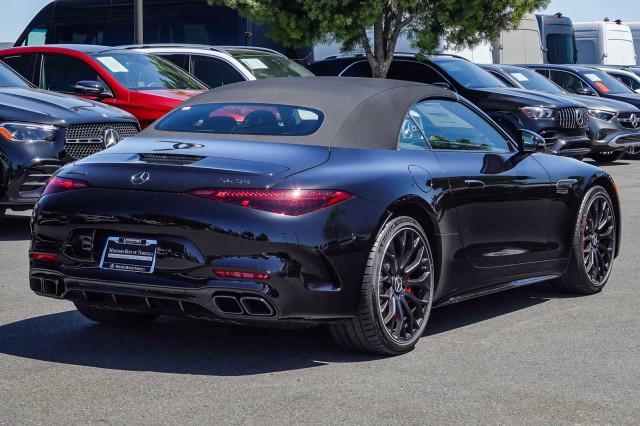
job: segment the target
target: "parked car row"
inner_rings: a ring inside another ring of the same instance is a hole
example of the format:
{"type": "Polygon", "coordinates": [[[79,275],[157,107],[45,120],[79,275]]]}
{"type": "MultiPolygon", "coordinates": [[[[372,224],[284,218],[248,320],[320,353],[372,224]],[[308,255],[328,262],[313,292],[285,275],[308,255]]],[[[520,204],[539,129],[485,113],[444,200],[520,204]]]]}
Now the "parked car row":
{"type": "MultiPolygon", "coordinates": [[[[47,91],[30,91],[64,100],[57,104],[83,105],[78,97],[86,99],[97,112],[95,101],[124,110],[115,114],[114,109],[103,118],[119,116],[130,124],[123,127],[113,121],[95,126],[75,136],[73,131],[61,132],[58,144],[27,144],[24,149],[3,148],[4,155],[2,208],[31,208],[49,176],[61,165],[87,156],[112,145],[122,138],[137,133],[138,124],[131,128],[131,113],[143,129],[191,97],[209,89],[238,82],[268,78],[313,76],[310,71],[276,51],[258,48],[168,44],[110,47],[90,45],[53,45],[0,49],[0,59],[20,73],[21,79],[5,66],[1,70],[14,78],[13,85],[38,87],[47,91]],[[21,171],[20,177],[11,169],[16,167],[21,171]],[[20,162],[12,158],[22,156],[20,162]]],[[[611,67],[603,69],[594,66],[566,65],[480,66],[460,57],[449,55],[418,56],[409,54],[396,56],[389,72],[389,78],[430,84],[451,90],[472,102],[497,123],[515,140],[519,140],[521,128],[537,133],[545,139],[546,152],[581,159],[588,155],[598,162],[615,161],[626,153],[635,156],[640,152],[640,96],[620,81],[627,73],[636,76],[629,67],[611,67]]],[[[368,61],[361,54],[331,58],[311,64],[310,68],[315,74],[348,77],[371,77],[368,61]]],[[[223,128],[236,126],[244,114],[227,112],[226,125],[220,116],[202,125],[223,128]]],[[[63,128],[76,123],[60,114],[51,114],[54,120],[64,120],[63,128]]],[[[50,125],[35,117],[32,124],[50,125]]],[[[31,136],[31,141],[41,140],[31,136]]]]}
{"type": "MultiPolygon", "coordinates": [[[[613,77],[598,68],[575,65],[525,65],[518,67],[491,65],[480,66],[460,57],[448,55],[436,55],[425,57],[414,55],[396,55],[389,72],[390,78],[433,84],[453,90],[476,104],[514,137],[518,129],[525,128],[540,134],[545,138],[548,151],[577,158],[589,156],[600,162],[615,161],[627,152],[633,156],[640,148],[640,96],[613,77]]],[[[366,58],[357,55],[331,58],[311,64],[310,69],[317,75],[335,75],[349,77],[370,77],[371,73],[366,58]]]]}

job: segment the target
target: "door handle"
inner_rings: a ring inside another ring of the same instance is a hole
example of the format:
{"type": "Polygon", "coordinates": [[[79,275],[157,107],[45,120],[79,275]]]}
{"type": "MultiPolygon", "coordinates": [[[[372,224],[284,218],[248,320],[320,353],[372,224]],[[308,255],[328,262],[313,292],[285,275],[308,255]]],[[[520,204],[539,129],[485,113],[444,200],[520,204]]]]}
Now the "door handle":
{"type": "Polygon", "coordinates": [[[464,181],[465,185],[469,187],[483,188],[486,187],[486,186],[484,182],[480,180],[470,179],[468,179],[464,181]]]}

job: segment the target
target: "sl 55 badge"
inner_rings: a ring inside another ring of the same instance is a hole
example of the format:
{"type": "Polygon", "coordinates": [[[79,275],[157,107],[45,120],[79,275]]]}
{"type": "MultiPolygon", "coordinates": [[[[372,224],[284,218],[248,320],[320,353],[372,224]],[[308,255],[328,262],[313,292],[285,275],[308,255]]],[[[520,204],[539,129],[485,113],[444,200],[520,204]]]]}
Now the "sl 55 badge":
{"type": "Polygon", "coordinates": [[[239,178],[235,179],[227,178],[222,178],[218,181],[222,184],[227,184],[246,185],[250,185],[251,181],[247,179],[243,179],[239,178]]]}

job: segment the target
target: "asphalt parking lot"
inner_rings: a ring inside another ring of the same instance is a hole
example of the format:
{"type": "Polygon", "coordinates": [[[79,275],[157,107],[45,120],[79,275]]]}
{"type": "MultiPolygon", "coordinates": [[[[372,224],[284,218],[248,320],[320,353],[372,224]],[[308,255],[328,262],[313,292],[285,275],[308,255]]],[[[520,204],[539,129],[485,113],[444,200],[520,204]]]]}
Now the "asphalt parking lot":
{"type": "Polygon", "coordinates": [[[640,263],[637,259],[640,236],[640,162],[625,161],[606,167],[621,187],[624,225],[622,251],[605,292],[591,297],[568,297],[554,293],[548,285],[525,288],[435,310],[425,336],[412,353],[391,359],[344,353],[335,346],[323,329],[289,331],[248,329],[167,317],[146,328],[113,329],[91,323],[76,313],[71,303],[37,297],[29,291],[27,278],[28,214],[11,214],[0,226],[0,424],[194,424],[217,423],[254,424],[420,423],[439,424],[464,423],[541,424],[636,424],[640,423],[640,263]]]}

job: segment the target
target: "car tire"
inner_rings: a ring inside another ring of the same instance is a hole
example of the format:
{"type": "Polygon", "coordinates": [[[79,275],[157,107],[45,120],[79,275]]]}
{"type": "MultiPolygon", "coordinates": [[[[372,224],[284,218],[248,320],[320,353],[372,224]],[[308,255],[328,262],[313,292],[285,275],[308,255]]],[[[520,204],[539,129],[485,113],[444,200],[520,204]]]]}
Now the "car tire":
{"type": "Polygon", "coordinates": [[[617,220],[612,201],[607,191],[602,186],[593,186],[584,196],[577,218],[573,235],[571,252],[568,269],[564,275],[556,281],[556,286],[560,291],[581,294],[594,294],[600,292],[607,282],[612,270],[616,247],[617,229],[617,220]]]}
{"type": "Polygon", "coordinates": [[[632,153],[626,152],[624,156],[625,159],[634,160],[639,160],[640,158],[640,150],[639,152],[636,152],[632,153]]]}
{"type": "Polygon", "coordinates": [[[625,151],[613,151],[615,152],[599,153],[593,153],[590,155],[593,160],[598,163],[609,163],[614,162],[620,159],[625,155],[625,151]]]}
{"type": "Polygon", "coordinates": [[[120,325],[140,325],[149,323],[156,319],[159,315],[144,313],[120,311],[115,311],[99,308],[82,303],[77,303],[75,303],[76,308],[83,316],[92,321],[105,324],[120,325]]]}
{"type": "Polygon", "coordinates": [[[388,356],[401,354],[411,351],[424,332],[429,318],[433,299],[435,267],[429,240],[422,227],[414,218],[401,216],[392,219],[384,225],[378,234],[368,257],[364,273],[356,315],[354,319],[329,325],[330,333],[338,345],[347,350],[388,356]]]}

